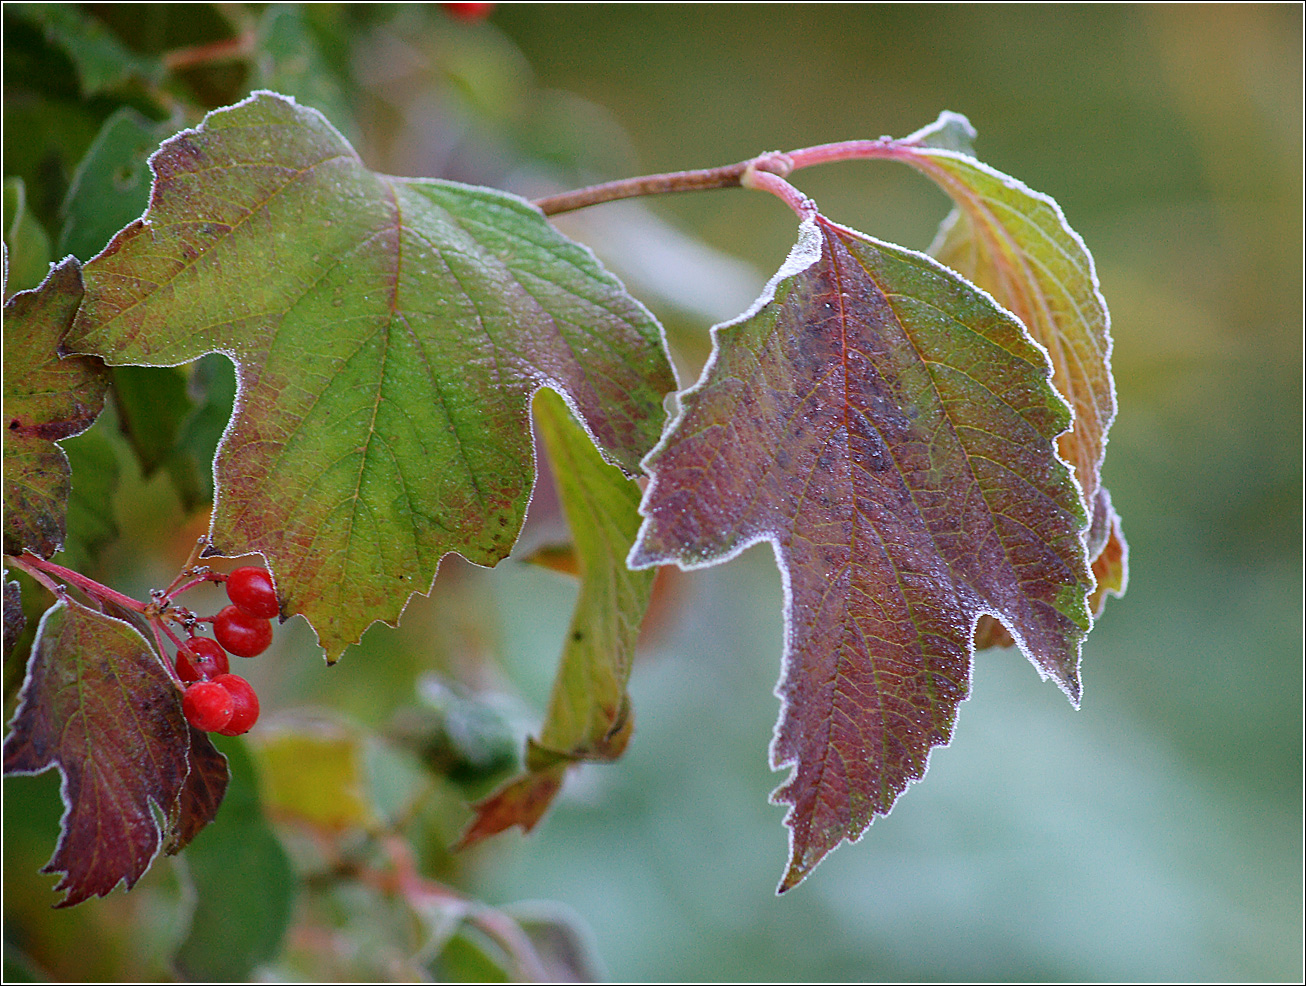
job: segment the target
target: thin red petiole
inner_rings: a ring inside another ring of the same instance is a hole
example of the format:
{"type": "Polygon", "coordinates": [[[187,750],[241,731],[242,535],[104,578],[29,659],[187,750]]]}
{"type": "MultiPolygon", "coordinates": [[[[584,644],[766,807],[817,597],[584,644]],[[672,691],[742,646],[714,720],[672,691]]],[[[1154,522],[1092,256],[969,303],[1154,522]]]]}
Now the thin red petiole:
{"type": "MultiPolygon", "coordinates": [[[[8,556],[16,566],[36,577],[34,570],[40,570],[72,585],[93,598],[105,602],[113,602],[122,607],[143,615],[147,614],[147,605],[116,591],[63,566],[47,561],[29,553],[18,556],[8,556]]],[[[42,582],[50,589],[49,583],[42,582]]]]}
{"type": "Polygon", "coordinates": [[[803,220],[815,218],[817,211],[816,205],[812,200],[784,179],[775,173],[748,168],[741,180],[742,187],[765,191],[775,195],[783,201],[803,220]]]}

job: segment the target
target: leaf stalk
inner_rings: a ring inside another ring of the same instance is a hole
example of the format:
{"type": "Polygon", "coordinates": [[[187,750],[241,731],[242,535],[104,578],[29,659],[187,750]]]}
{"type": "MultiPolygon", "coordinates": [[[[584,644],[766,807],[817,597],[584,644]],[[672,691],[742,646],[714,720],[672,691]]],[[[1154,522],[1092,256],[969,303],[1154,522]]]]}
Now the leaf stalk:
{"type": "Polygon", "coordinates": [[[748,160],[721,167],[655,174],[611,181],[534,200],[533,204],[546,215],[554,215],[621,199],[674,192],[699,191],[722,188],[745,187],[768,191],[779,196],[801,216],[805,215],[778,187],[766,179],[758,180],[759,175],[771,175],[783,179],[796,170],[821,164],[852,160],[902,157],[904,149],[900,142],[886,138],[871,140],[854,140],[817,145],[786,152],[768,152],[748,160]]]}

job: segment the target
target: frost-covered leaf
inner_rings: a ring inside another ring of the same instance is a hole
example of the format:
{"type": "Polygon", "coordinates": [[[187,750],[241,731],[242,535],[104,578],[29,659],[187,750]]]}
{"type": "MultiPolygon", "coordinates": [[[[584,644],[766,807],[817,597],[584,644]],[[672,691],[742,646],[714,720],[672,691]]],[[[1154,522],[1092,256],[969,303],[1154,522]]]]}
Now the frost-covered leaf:
{"type": "Polygon", "coordinates": [[[21,587],[19,582],[8,579],[8,569],[4,571],[3,588],[3,652],[6,662],[14,652],[18,641],[26,630],[27,622],[22,603],[21,587]]]}
{"type": "MultiPolygon", "coordinates": [[[[966,145],[946,137],[964,131],[975,134],[963,117],[946,112],[932,125],[895,144],[892,156],[911,164],[938,184],[957,204],[930,250],[935,257],[992,294],[997,301],[1020,318],[1037,341],[1048,351],[1053,370],[1053,382],[1074,412],[1073,426],[1058,440],[1060,454],[1071,465],[1095,518],[1088,553],[1096,559],[1114,531],[1118,565],[1124,565],[1123,539],[1109,498],[1099,498],[1100,470],[1109,428],[1117,410],[1110,364],[1111,344],[1108,309],[1100,292],[1093,258],[1054,200],[974,159],[966,145]]],[[[1125,581],[1122,567],[1114,591],[1119,595],[1125,581]]]]}
{"type": "Polygon", "coordinates": [[[108,374],[99,360],[91,357],[59,358],[61,342],[82,298],[81,276],[76,259],[68,258],[58,265],[38,289],[15,295],[5,303],[3,331],[4,347],[4,550],[8,553],[32,552],[47,558],[64,545],[67,503],[70,490],[70,471],[67,457],[55,442],[78,434],[90,427],[103,407],[108,374]]]}
{"type": "Polygon", "coordinates": [[[527,202],[505,193],[442,181],[394,178],[373,173],[321,115],[273,93],[259,93],[169,140],[151,160],[156,177],[149,211],[86,268],[87,295],[75,326],[75,346],[117,364],[174,365],[213,351],[227,353],[238,367],[238,407],[215,464],[218,492],[211,533],[214,553],[263,553],[273,569],[288,612],[305,614],[332,659],[377,619],[395,623],[409,595],[429,589],[441,556],[453,550],[482,565],[505,557],[520,528],[532,479],[528,410],[531,395],[546,385],[566,395],[607,457],[632,475],[660,432],[662,395],[675,386],[658,324],[585,249],[565,239],[527,202]]]}
{"type": "Polygon", "coordinates": [[[162,140],[179,129],[178,125],[151,121],[129,107],[123,107],[112,114],[104,123],[78,165],[61,207],[62,228],[59,235],[57,256],[72,254],[84,262],[100,252],[118,231],[140,216],[147,206],[152,178],[147,162],[148,156],[162,140]]]}
{"type": "Polygon", "coordinates": [[[780,890],[792,888],[841,840],[858,838],[876,815],[887,813],[907,784],[922,777],[931,747],[947,742],[969,685],[971,637],[980,613],[997,615],[1044,677],[1051,676],[1077,703],[1080,642],[1090,623],[1085,601],[1092,586],[1081,535],[1088,519],[1068,468],[1055,454],[1055,439],[1070,422],[1066,407],[1049,384],[1046,357],[1015,320],[973,287],[927,257],[842,229],[819,216],[803,224],[799,244],[758,305],[737,322],[715,330],[715,352],[698,384],[682,395],[683,413],[645,465],[654,476],[641,509],[647,518],[630,560],[636,567],[674,561],[684,569],[721,561],[762,540],[771,541],[786,585],[786,651],[779,693],[784,704],[771,753],[774,768],[794,768],[775,800],[790,805],[791,859],[780,890]]]}
{"type": "Polygon", "coordinates": [[[477,814],[461,843],[472,844],[515,824],[530,832],[558,790],[567,766],[584,760],[615,760],[624,750],[634,726],[626,686],[642,619],[650,598],[654,571],[630,571],[624,562],[640,526],[638,487],[601,458],[559,397],[544,392],[534,402],[538,430],[548,452],[559,494],[572,533],[581,586],[541,733],[527,744],[526,771],[477,805],[477,814]]]}
{"type": "Polygon", "coordinates": [[[356,137],[358,130],[347,93],[347,80],[341,78],[322,50],[312,19],[314,11],[302,4],[270,4],[259,19],[253,58],[253,88],[266,89],[284,94],[323,113],[350,141],[356,137]]]}
{"type": "Polygon", "coordinates": [[[66,598],[47,611],[39,629],[20,703],[2,750],[5,774],[37,774],[54,767],[60,770],[65,810],[59,844],[45,871],[65,874],[56,889],[67,893],[58,906],[69,906],[93,896],[104,896],[122,881],[129,890],[146,871],[159,850],[163,836],[155,812],[172,821],[188,772],[189,731],[181,712],[180,695],[153,650],[133,627],[66,598]]]}

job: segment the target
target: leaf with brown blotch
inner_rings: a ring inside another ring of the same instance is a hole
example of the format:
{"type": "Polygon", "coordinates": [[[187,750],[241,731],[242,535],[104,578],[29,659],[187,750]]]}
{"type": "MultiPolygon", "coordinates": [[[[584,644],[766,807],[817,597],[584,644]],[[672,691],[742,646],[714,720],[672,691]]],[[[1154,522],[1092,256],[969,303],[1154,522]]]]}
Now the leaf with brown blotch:
{"type": "Polygon", "coordinates": [[[55,890],[67,892],[60,908],[109,892],[122,881],[129,890],[149,867],[163,838],[154,812],[173,819],[187,780],[191,735],[182,714],[179,693],[156,654],[135,629],[120,621],[65,598],[45,613],[39,629],[17,711],[2,750],[5,774],[36,774],[56,766],[63,776],[61,791],[65,807],[58,846],[44,871],[65,874],[55,890]]]}
{"type": "Polygon", "coordinates": [[[584,761],[612,761],[623,753],[634,727],[626,687],[643,616],[651,596],[654,571],[630,571],[624,562],[640,526],[638,487],[601,458],[560,397],[547,392],[537,396],[534,407],[539,435],[547,451],[573,540],[581,586],[541,733],[527,743],[526,770],[476,805],[476,815],[459,844],[465,847],[516,824],[529,832],[538,822],[559,789],[568,765],[584,761]]]}
{"type": "Polygon", "coordinates": [[[1037,668],[1078,703],[1080,642],[1091,624],[1085,600],[1093,585],[1084,550],[1085,513],[1080,492],[1054,444],[1071,417],[1050,383],[1046,356],[1008,312],[949,270],[923,255],[877,241],[818,217],[803,223],[798,245],[754,308],[739,320],[714,330],[714,352],[699,382],[682,396],[682,414],[644,464],[653,477],[640,510],[646,518],[629,561],[637,567],[671,562],[687,569],[726,560],[760,540],[772,543],[786,588],[786,648],[779,693],[783,708],[770,754],[774,769],[793,768],[773,799],[790,805],[791,857],[780,891],[791,889],[841,840],[856,840],[926,768],[930,748],[947,742],[969,685],[972,635],[981,613],[996,615],[1037,668]]]}
{"type": "Polygon", "coordinates": [[[1092,256],[1055,201],[957,149],[957,133],[973,138],[974,130],[962,116],[944,112],[935,123],[894,144],[892,156],[915,167],[938,184],[956,203],[929,253],[985,290],[1023,321],[1032,336],[1048,351],[1053,371],[1053,384],[1072,407],[1074,424],[1057,442],[1061,456],[1072,466],[1094,518],[1088,557],[1096,560],[1111,539],[1112,594],[1122,595],[1127,578],[1127,549],[1109,498],[1099,497],[1100,469],[1116,405],[1111,363],[1110,315],[1100,289],[1092,256]]]}
{"type": "Polygon", "coordinates": [[[60,358],[60,345],[83,299],[80,266],[71,256],[56,266],[38,288],[18,293],[5,303],[3,331],[4,347],[4,552],[18,554],[27,550],[46,559],[64,546],[71,475],[67,456],[56,442],[88,430],[102,410],[109,377],[101,361],[88,356],[60,358]]]}
{"type": "Polygon", "coordinates": [[[528,402],[544,386],[563,393],[605,455],[630,475],[661,432],[663,395],[675,386],[660,327],[585,248],[565,238],[531,204],[509,193],[436,180],[397,178],[373,172],[319,112],[263,91],[166,141],[151,159],[154,181],[149,209],[85,268],[87,293],[68,344],[118,364],[173,365],[221,351],[237,364],[237,406],[215,460],[216,500],[209,540],[216,555],[264,554],[289,614],[303,613],[333,660],[375,620],[395,624],[412,593],[429,591],[442,556],[454,550],[477,564],[493,565],[508,554],[520,530],[533,478],[528,402]]]}

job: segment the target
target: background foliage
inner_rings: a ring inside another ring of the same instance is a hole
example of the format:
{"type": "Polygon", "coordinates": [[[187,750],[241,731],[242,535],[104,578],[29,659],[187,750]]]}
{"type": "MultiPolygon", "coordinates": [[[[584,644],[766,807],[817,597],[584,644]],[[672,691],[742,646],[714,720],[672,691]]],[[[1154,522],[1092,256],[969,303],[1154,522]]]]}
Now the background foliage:
{"type": "MultiPolygon", "coordinates": [[[[637,731],[621,763],[582,769],[534,836],[505,835],[464,857],[447,853],[501,751],[539,721],[576,593],[573,581],[513,560],[490,572],[447,560],[431,600],[415,600],[399,632],[377,627],[332,670],[323,667],[300,620],[287,625],[250,675],[281,726],[224,745],[237,775],[223,816],[178,860],[160,861],[134,891],[55,913],[50,878],[35,873],[52,849],[60,806],[53,775],[5,780],[5,977],[168,978],[170,956],[198,979],[246,973],[220,963],[236,952],[286,977],[487,976],[494,951],[469,930],[433,956],[445,907],[422,917],[354,874],[385,832],[403,831],[427,872],[494,907],[515,907],[526,928],[564,907],[591,930],[602,964],[613,978],[1296,979],[1301,973],[1301,16],[1299,8],[689,7],[504,6],[484,24],[457,24],[437,9],[322,7],[247,11],[261,32],[252,70],[233,63],[178,71],[199,105],[221,105],[256,83],[294,93],[340,122],[371,167],[393,174],[447,177],[536,194],[610,177],[736,161],[767,149],[917,129],[946,107],[969,115],[983,159],[1054,196],[1094,252],[1113,319],[1120,410],[1104,472],[1131,540],[1131,593],[1109,607],[1085,649],[1083,709],[1077,714],[1012,651],[982,652],[952,746],[934,755],[930,780],[783,900],[771,896],[783,836],[764,753],[776,714],[781,588],[768,550],[754,549],[730,565],[663,580],[631,683],[637,731]],[[261,921],[235,922],[288,865],[303,877],[286,940],[257,941],[261,921]],[[424,800],[408,796],[424,771],[387,736],[434,713],[445,738],[426,750],[446,771],[424,800]],[[227,929],[216,941],[190,932],[193,899],[227,929]],[[321,763],[310,785],[286,764],[321,763]]],[[[112,33],[145,67],[123,77],[100,37],[80,40],[76,73],[57,29],[38,30],[5,5],[5,177],[22,177],[31,224],[15,228],[17,189],[6,184],[5,235],[47,236],[52,257],[99,247],[60,241],[60,204],[101,124],[125,100],[167,132],[167,112],[149,90],[154,55],[233,33],[218,8],[100,8],[112,33]]],[[[707,325],[744,310],[792,244],[793,218],[768,197],[727,191],[594,208],[558,224],[593,248],[666,323],[687,381],[707,354],[707,325]]],[[[70,519],[91,575],[135,595],[167,582],[206,523],[186,508],[204,497],[204,461],[180,453],[130,456],[131,414],[121,409],[66,447],[74,463],[109,461],[120,473],[111,534],[93,509],[70,519]]],[[[804,172],[799,183],[829,214],[882,238],[923,248],[948,208],[942,196],[908,169],[868,163],[804,172]]],[[[524,549],[559,538],[558,510],[542,490],[524,549]]],[[[144,371],[143,394],[187,385],[175,371],[144,371]]],[[[141,178],[131,160],[121,163],[119,202],[141,178]]],[[[230,377],[225,365],[200,364],[218,395],[230,377]]],[[[130,218],[94,202],[109,234],[130,218]]],[[[8,713],[17,672],[6,666],[8,713]]],[[[203,407],[184,427],[202,433],[203,407]]]]}

